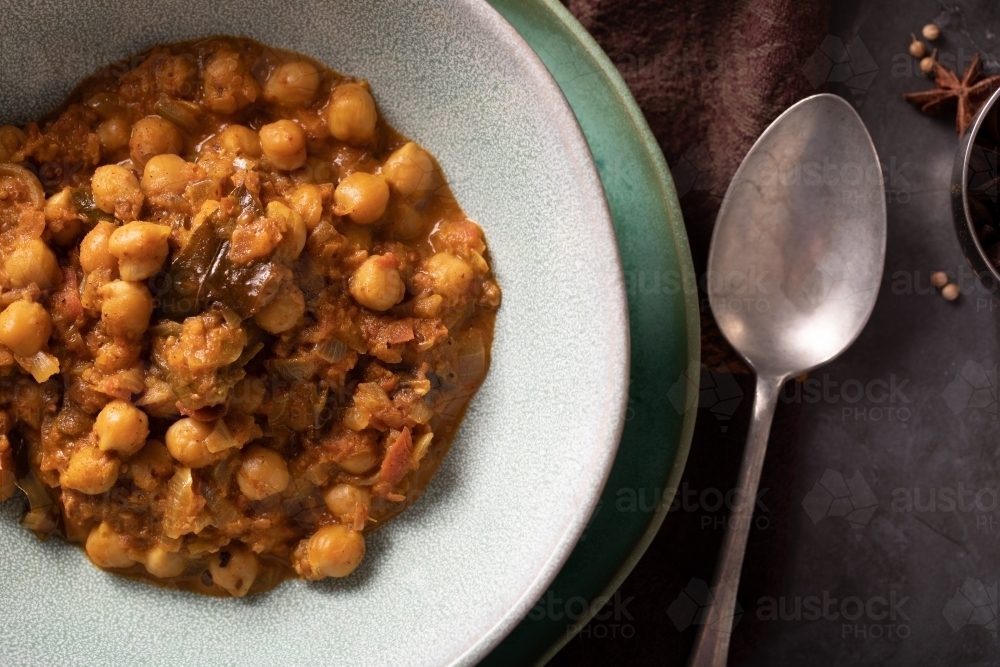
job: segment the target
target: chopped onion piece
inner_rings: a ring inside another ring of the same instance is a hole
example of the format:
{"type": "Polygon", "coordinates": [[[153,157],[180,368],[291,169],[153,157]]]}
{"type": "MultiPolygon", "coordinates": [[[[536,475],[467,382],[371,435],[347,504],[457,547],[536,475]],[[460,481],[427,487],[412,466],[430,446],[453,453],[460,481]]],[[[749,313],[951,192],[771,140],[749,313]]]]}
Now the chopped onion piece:
{"type": "Polygon", "coordinates": [[[205,504],[205,499],[198,494],[194,487],[194,479],[190,468],[180,468],[169,481],[167,487],[167,498],[163,521],[163,531],[169,538],[179,538],[187,534],[200,532],[207,524],[198,520],[198,514],[205,504]]]}
{"type": "Polygon", "coordinates": [[[290,382],[305,380],[310,378],[316,372],[316,365],[310,360],[299,357],[293,357],[285,359],[277,359],[271,362],[271,370],[290,382]]]}
{"type": "Polygon", "coordinates": [[[316,349],[316,354],[329,363],[334,363],[342,359],[346,354],[348,349],[346,344],[335,338],[333,338],[319,345],[316,349]]]}
{"type": "Polygon", "coordinates": [[[433,411],[421,398],[412,403],[408,414],[410,418],[419,424],[426,424],[434,415],[433,411]]]}
{"type": "Polygon", "coordinates": [[[221,530],[230,529],[239,525],[246,520],[235,505],[222,493],[217,493],[208,485],[205,490],[207,515],[211,517],[211,523],[217,528],[221,530]]]}
{"type": "Polygon", "coordinates": [[[40,509],[28,511],[22,519],[21,524],[29,530],[35,533],[42,539],[47,537],[56,531],[57,525],[49,512],[40,509]]]}
{"type": "Polygon", "coordinates": [[[32,375],[36,382],[43,383],[59,371],[59,360],[54,356],[44,351],[40,351],[29,357],[14,356],[17,363],[26,371],[32,375]]]}
{"type": "Polygon", "coordinates": [[[17,485],[25,494],[29,503],[29,510],[22,519],[22,525],[36,533],[40,539],[44,539],[53,533],[57,528],[56,514],[59,510],[43,485],[35,476],[33,472],[29,472],[27,476],[17,480],[17,485]]]}
{"type": "Polygon", "coordinates": [[[430,381],[425,378],[420,380],[412,380],[404,381],[404,385],[410,388],[417,395],[422,397],[427,395],[430,391],[431,385],[430,381]]]}
{"type": "Polygon", "coordinates": [[[354,405],[372,411],[381,407],[392,407],[392,403],[388,396],[381,386],[373,382],[366,382],[358,384],[354,398],[354,405]]]}
{"type": "Polygon", "coordinates": [[[233,436],[228,426],[223,419],[217,419],[214,428],[205,441],[206,448],[212,453],[217,453],[231,448],[238,447],[240,444],[233,436]]]}
{"type": "Polygon", "coordinates": [[[14,164],[6,163],[0,163],[0,179],[8,178],[21,182],[24,186],[29,199],[30,204],[37,210],[42,210],[45,203],[44,191],[37,177],[31,172],[23,167],[14,164]]]}
{"type": "Polygon", "coordinates": [[[412,459],[413,457],[414,467],[417,467],[431,446],[434,434],[431,432],[421,435],[416,441],[413,448],[412,459]]]}
{"type": "Polygon", "coordinates": [[[352,407],[345,410],[343,421],[346,427],[354,431],[359,432],[367,427],[370,421],[370,413],[366,410],[356,407],[352,407]]]}
{"type": "Polygon", "coordinates": [[[31,510],[42,510],[47,511],[54,506],[54,502],[47,492],[41,482],[35,477],[34,473],[30,472],[27,476],[17,480],[17,485],[25,494],[29,502],[29,506],[31,510]]]}

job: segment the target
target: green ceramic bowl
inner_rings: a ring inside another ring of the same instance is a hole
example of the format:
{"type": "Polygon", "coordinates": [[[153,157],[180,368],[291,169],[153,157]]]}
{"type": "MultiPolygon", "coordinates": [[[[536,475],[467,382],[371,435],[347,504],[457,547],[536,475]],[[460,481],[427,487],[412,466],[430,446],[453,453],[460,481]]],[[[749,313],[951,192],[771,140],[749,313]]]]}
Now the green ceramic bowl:
{"type": "Polygon", "coordinates": [[[26,0],[7,10],[0,67],[0,122],[23,121],[50,110],[91,70],[157,43],[220,33],[243,35],[312,56],[339,70],[368,78],[388,120],[436,154],[464,209],[484,226],[504,296],[489,374],[442,469],[421,500],[369,541],[369,556],[352,578],[315,584],[289,582],[270,593],[242,600],[211,599],[123,580],[93,568],[77,548],[55,541],[41,543],[15,524],[21,508],[16,501],[0,505],[0,665],[171,665],[470,664],[482,658],[531,608],[560,569],[586,525],[613,462],[626,410],[629,337],[623,276],[607,205],[587,144],[562,94],[535,54],[493,9],[479,1],[239,3],[234,0],[82,1],[26,0]]]}

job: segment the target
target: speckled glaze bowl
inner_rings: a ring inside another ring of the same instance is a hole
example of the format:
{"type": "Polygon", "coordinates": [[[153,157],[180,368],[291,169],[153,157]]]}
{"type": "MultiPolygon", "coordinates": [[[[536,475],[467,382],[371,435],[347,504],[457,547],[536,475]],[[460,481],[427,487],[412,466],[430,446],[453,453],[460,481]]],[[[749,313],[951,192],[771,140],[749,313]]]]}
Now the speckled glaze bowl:
{"type": "Polygon", "coordinates": [[[297,580],[248,599],[212,599],[124,580],[94,568],[79,549],[54,540],[42,544],[16,523],[23,506],[17,500],[0,505],[0,665],[432,665],[471,664],[486,654],[526,613],[558,571],[583,530],[615,455],[627,393],[628,327],[621,269],[606,203],[587,145],[562,94],[529,47],[486,3],[473,0],[366,2],[239,3],[231,1],[27,0],[7,8],[0,62],[0,123],[25,121],[51,110],[88,72],[157,43],[217,34],[241,35],[310,55],[343,72],[369,78],[381,109],[393,125],[435,153],[464,210],[484,227],[505,299],[498,317],[491,369],[437,477],[413,507],[369,539],[367,559],[350,579],[308,584],[297,580]]]}

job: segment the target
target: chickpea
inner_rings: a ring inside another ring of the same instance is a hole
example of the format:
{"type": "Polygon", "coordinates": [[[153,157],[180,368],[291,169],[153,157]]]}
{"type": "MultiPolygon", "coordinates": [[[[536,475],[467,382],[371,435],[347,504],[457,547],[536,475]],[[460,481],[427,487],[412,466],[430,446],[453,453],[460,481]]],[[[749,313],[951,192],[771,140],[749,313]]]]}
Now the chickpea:
{"type": "Polygon", "coordinates": [[[47,226],[52,235],[52,241],[59,246],[66,247],[74,244],[82,229],[82,223],[76,212],[72,199],[72,190],[69,186],[51,196],[46,202],[43,210],[47,226]]]}
{"type": "Polygon", "coordinates": [[[137,219],[144,201],[144,197],[138,181],[131,171],[119,165],[106,165],[97,168],[91,182],[95,203],[99,209],[127,222],[137,219]]]}
{"type": "Polygon", "coordinates": [[[398,270],[398,261],[393,254],[382,255],[372,255],[356,270],[349,282],[349,292],[359,304],[372,310],[381,311],[387,310],[402,300],[405,294],[405,286],[398,270]]]}
{"type": "Polygon", "coordinates": [[[131,222],[114,231],[108,242],[108,249],[118,260],[119,270],[123,280],[138,281],[155,275],[161,268],[169,253],[169,238],[172,230],[167,226],[149,222],[131,222]]]}
{"type": "Polygon", "coordinates": [[[365,554],[365,538],[360,532],[353,531],[342,525],[334,524],[322,527],[310,538],[308,545],[308,560],[312,572],[319,577],[346,577],[358,567],[365,554]]]}
{"type": "Polygon", "coordinates": [[[54,253],[44,242],[38,239],[34,239],[20,242],[5,260],[4,267],[6,273],[12,287],[19,288],[34,284],[41,289],[48,289],[61,282],[61,271],[54,253]]]}
{"type": "Polygon", "coordinates": [[[314,66],[304,61],[295,61],[282,64],[274,69],[264,85],[263,96],[266,101],[289,106],[307,104],[315,97],[320,81],[320,74],[314,66]]]}
{"type": "Polygon", "coordinates": [[[335,484],[326,490],[323,495],[326,506],[337,519],[346,525],[351,525],[360,516],[367,517],[371,499],[369,489],[349,484],[335,484]]]}
{"type": "Polygon", "coordinates": [[[383,176],[361,172],[354,172],[342,180],[334,192],[334,199],[335,205],[334,212],[338,215],[345,215],[358,224],[369,224],[378,220],[385,213],[389,198],[389,188],[383,176]]]}
{"type": "Polygon", "coordinates": [[[46,221],[49,222],[70,216],[76,216],[76,211],[72,199],[72,188],[67,186],[47,199],[44,206],[43,211],[46,221]]]}
{"type": "Polygon", "coordinates": [[[79,219],[74,217],[63,221],[61,228],[55,229],[54,227],[50,228],[52,232],[52,242],[56,245],[65,248],[74,245],[82,230],[82,223],[79,219]]]}
{"type": "Polygon", "coordinates": [[[123,455],[133,455],[142,448],[149,433],[147,414],[127,401],[116,399],[107,403],[98,415],[93,428],[94,432],[98,439],[98,446],[101,451],[117,451],[123,455]]]}
{"type": "Polygon", "coordinates": [[[108,491],[117,481],[120,470],[120,461],[117,457],[110,453],[100,451],[97,446],[88,443],[72,454],[67,467],[60,476],[60,485],[89,495],[97,495],[108,491]]]}
{"type": "Polygon", "coordinates": [[[108,270],[114,273],[118,271],[118,259],[109,251],[109,241],[111,236],[117,228],[114,224],[107,222],[99,222],[83,239],[80,246],[80,265],[86,273],[102,270],[108,270]]]}
{"type": "Polygon", "coordinates": [[[161,479],[169,479],[174,472],[175,463],[162,441],[150,439],[138,452],[130,457],[128,464],[128,473],[137,487],[145,491],[151,491],[159,485],[161,479]]]}
{"type": "Polygon", "coordinates": [[[338,466],[350,474],[362,474],[371,470],[379,462],[379,458],[374,451],[366,450],[362,450],[351,454],[342,460],[338,461],[338,466]]]}
{"type": "Polygon", "coordinates": [[[305,303],[303,293],[293,282],[284,282],[275,298],[268,304],[254,315],[254,321],[262,328],[272,334],[280,334],[293,328],[305,312],[305,303]]]}
{"type": "Polygon", "coordinates": [[[264,154],[277,169],[290,170],[296,170],[305,164],[307,156],[305,133],[299,125],[291,120],[284,119],[261,127],[259,134],[261,146],[264,154]]]}
{"type": "MultiPolygon", "coordinates": [[[[201,206],[198,211],[191,220],[190,227],[192,233],[220,209],[220,202],[216,200],[206,200],[201,206]]],[[[186,245],[191,235],[187,235],[189,236],[182,242],[186,245]]]]}
{"type": "Polygon", "coordinates": [[[242,597],[246,595],[255,580],[259,570],[259,564],[257,556],[246,548],[232,543],[209,559],[209,569],[213,582],[235,597],[242,597]]]}
{"type": "Polygon", "coordinates": [[[237,383],[229,392],[230,409],[252,414],[260,407],[267,391],[267,386],[261,378],[253,375],[247,375],[237,383]]]}
{"type": "Polygon", "coordinates": [[[171,122],[158,116],[149,116],[136,122],[132,129],[129,144],[131,158],[141,166],[146,164],[152,157],[167,154],[179,155],[184,150],[184,142],[180,130],[171,122]]]}
{"type": "Polygon", "coordinates": [[[23,357],[30,357],[44,348],[47,343],[52,331],[51,319],[47,311],[39,304],[29,301],[22,300],[11,303],[0,315],[0,343],[8,347],[16,355],[23,357]]]}
{"type": "Polygon", "coordinates": [[[214,430],[214,423],[200,421],[187,417],[174,422],[167,430],[165,436],[165,442],[167,449],[173,458],[184,465],[194,468],[204,467],[216,461],[219,457],[208,450],[206,441],[214,430]]]}
{"type": "Polygon", "coordinates": [[[146,554],[145,567],[148,572],[155,577],[163,579],[177,577],[183,573],[187,565],[187,558],[181,554],[167,551],[161,547],[154,547],[146,554]]]}
{"type": "Polygon", "coordinates": [[[237,473],[237,481],[242,494],[252,500],[260,500],[285,490],[289,482],[289,474],[286,462],[279,453],[271,449],[258,445],[251,445],[241,452],[241,466],[237,473]]]}
{"type": "Polygon", "coordinates": [[[424,265],[424,269],[430,274],[433,279],[435,292],[447,297],[457,297],[466,291],[472,281],[473,275],[472,267],[462,259],[448,253],[437,253],[428,259],[424,265]]]}
{"type": "Polygon", "coordinates": [[[139,338],[148,328],[153,309],[153,300],[148,288],[141,283],[122,280],[115,280],[100,287],[98,294],[103,300],[101,305],[102,321],[113,335],[129,338],[139,338]]]}
{"type": "Polygon", "coordinates": [[[88,556],[94,564],[102,568],[125,568],[130,567],[136,563],[128,554],[122,540],[122,536],[115,532],[108,523],[103,522],[91,531],[86,540],[86,551],[88,556]]]}
{"type": "Polygon", "coordinates": [[[262,153],[260,138],[258,134],[249,128],[241,125],[234,124],[227,127],[219,136],[221,146],[228,152],[245,155],[251,158],[259,158],[262,153]]]}
{"type": "Polygon", "coordinates": [[[307,230],[311,232],[320,222],[323,207],[322,194],[320,188],[313,184],[302,184],[288,196],[293,209],[301,215],[307,230]]]}
{"type": "Polygon", "coordinates": [[[266,212],[267,216],[278,221],[282,235],[281,240],[275,253],[275,258],[286,263],[291,264],[298,258],[305,246],[307,235],[307,228],[301,215],[280,202],[274,201],[267,204],[266,212]]]}
{"type": "Polygon", "coordinates": [[[259,85],[247,68],[245,63],[235,51],[224,48],[216,52],[204,66],[204,103],[211,111],[222,114],[233,114],[256,100],[260,92],[259,85]]]}
{"type": "Polygon", "coordinates": [[[120,116],[114,116],[101,124],[97,129],[97,133],[100,139],[103,154],[114,154],[130,146],[131,132],[131,128],[127,120],[120,116]]]}
{"type": "Polygon", "coordinates": [[[359,146],[369,143],[374,139],[377,119],[377,109],[373,98],[365,86],[357,83],[344,83],[334,89],[328,112],[328,126],[331,133],[335,138],[352,145],[359,146]]]}
{"type": "Polygon", "coordinates": [[[392,153],[383,166],[382,172],[386,180],[393,189],[401,195],[405,197],[412,195],[420,196],[433,190],[437,185],[437,170],[432,159],[429,154],[413,142],[408,142],[392,153]]]}
{"type": "Polygon", "coordinates": [[[193,57],[182,55],[173,56],[166,54],[160,54],[155,57],[156,84],[158,88],[168,95],[182,97],[190,97],[197,89],[198,85],[195,80],[198,73],[198,65],[193,57]]]}
{"type": "Polygon", "coordinates": [[[191,165],[182,158],[176,155],[165,154],[153,157],[145,165],[141,186],[143,191],[148,195],[161,194],[182,194],[190,181],[197,178],[195,165],[191,165]]]}
{"type": "Polygon", "coordinates": [[[438,317],[443,303],[443,297],[434,293],[428,296],[419,298],[415,301],[413,310],[416,317],[428,319],[438,317]]]}

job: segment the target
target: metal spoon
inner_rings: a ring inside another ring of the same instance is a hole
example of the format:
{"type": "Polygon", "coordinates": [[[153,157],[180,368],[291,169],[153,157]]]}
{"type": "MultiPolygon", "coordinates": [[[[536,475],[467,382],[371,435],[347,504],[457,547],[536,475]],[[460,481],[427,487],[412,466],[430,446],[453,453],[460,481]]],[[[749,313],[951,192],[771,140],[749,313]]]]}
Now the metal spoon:
{"type": "Polygon", "coordinates": [[[714,601],[699,632],[690,662],[691,667],[725,667],[727,659],[739,579],[772,418],[783,381],[834,359],[857,338],[873,309],[883,270],[886,240],[886,216],[883,180],[877,154],[868,132],[853,107],[841,98],[823,93],[800,101],[780,115],[753,145],[730,184],[717,217],[708,260],[708,290],[711,309],[725,337],[756,371],[757,381],[752,420],[737,485],[734,503],[712,585],[714,601]]]}

